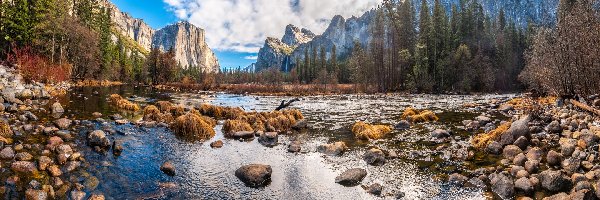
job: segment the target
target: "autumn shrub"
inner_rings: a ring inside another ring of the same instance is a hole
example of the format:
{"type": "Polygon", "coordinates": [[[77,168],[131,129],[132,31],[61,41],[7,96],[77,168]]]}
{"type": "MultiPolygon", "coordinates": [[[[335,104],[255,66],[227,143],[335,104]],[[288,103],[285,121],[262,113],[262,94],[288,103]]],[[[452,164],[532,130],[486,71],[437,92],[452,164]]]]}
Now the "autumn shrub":
{"type": "Polygon", "coordinates": [[[194,114],[189,113],[184,115],[177,117],[174,122],[170,125],[170,129],[178,136],[189,139],[194,140],[199,140],[203,141],[207,140],[211,138],[215,135],[214,127],[208,123],[204,121],[201,117],[194,114]]]}
{"type": "Polygon", "coordinates": [[[248,123],[244,121],[238,120],[228,120],[224,123],[223,127],[223,131],[227,137],[231,137],[233,133],[243,131],[253,131],[253,130],[252,126],[248,123]]]}
{"type": "Polygon", "coordinates": [[[440,120],[439,119],[435,113],[429,110],[425,110],[419,111],[411,107],[407,108],[406,108],[401,117],[402,119],[406,119],[414,123],[417,123],[434,121],[440,120]]]}
{"type": "Polygon", "coordinates": [[[171,108],[174,105],[171,102],[167,101],[158,101],[157,104],[158,104],[158,108],[159,108],[161,112],[169,112],[171,108]]]}
{"type": "Polygon", "coordinates": [[[139,111],[140,109],[139,105],[133,103],[117,94],[111,94],[109,97],[109,101],[119,109],[131,111],[139,111]]]}
{"type": "Polygon", "coordinates": [[[58,63],[54,63],[50,62],[47,58],[38,54],[34,53],[30,47],[26,46],[27,47],[19,48],[13,47],[11,51],[7,56],[8,62],[16,66],[23,76],[24,79],[28,81],[35,81],[47,83],[53,83],[65,81],[69,80],[71,76],[72,65],[67,62],[58,63]]]}
{"type": "Polygon", "coordinates": [[[356,138],[361,140],[380,139],[384,137],[386,135],[392,131],[391,127],[386,125],[373,125],[362,122],[356,122],[352,127],[352,131],[356,138]]]}
{"type": "Polygon", "coordinates": [[[144,108],[144,114],[143,119],[147,121],[159,121],[162,119],[161,115],[162,115],[160,111],[156,106],[152,105],[149,105],[144,108]]]}
{"type": "Polygon", "coordinates": [[[185,109],[184,107],[180,105],[175,105],[177,106],[171,106],[169,110],[169,111],[174,117],[178,117],[185,114],[185,109]]]}

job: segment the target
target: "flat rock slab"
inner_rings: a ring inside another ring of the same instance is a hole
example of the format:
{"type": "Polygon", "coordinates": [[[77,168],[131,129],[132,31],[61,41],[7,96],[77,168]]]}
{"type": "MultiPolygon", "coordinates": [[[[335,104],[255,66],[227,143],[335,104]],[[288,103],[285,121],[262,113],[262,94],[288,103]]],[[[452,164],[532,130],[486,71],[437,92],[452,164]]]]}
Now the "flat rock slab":
{"type": "Polygon", "coordinates": [[[335,180],[336,183],[346,186],[355,186],[359,184],[366,176],[367,175],[367,171],[363,169],[359,168],[354,168],[345,171],[341,174],[336,177],[335,180]]]}

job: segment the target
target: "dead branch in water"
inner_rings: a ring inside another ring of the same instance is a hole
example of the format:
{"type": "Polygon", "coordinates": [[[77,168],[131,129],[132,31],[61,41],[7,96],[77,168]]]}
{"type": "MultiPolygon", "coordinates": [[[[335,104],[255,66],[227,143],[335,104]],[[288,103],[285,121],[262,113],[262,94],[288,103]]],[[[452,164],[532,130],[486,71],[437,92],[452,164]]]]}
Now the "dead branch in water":
{"type": "Polygon", "coordinates": [[[285,108],[290,106],[293,102],[297,101],[301,101],[300,100],[299,98],[294,98],[296,99],[293,99],[289,101],[286,104],[286,100],[283,100],[279,106],[275,109],[275,111],[279,111],[285,108]]]}
{"type": "Polygon", "coordinates": [[[575,106],[579,108],[593,113],[600,116],[600,110],[593,108],[585,104],[572,99],[569,101],[575,106]]]}

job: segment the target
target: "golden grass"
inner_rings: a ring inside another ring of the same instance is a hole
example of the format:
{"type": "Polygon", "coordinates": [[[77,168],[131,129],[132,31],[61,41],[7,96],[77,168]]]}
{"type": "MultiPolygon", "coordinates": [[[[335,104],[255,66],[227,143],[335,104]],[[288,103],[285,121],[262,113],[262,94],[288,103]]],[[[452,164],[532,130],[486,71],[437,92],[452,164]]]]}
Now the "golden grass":
{"type": "Polygon", "coordinates": [[[157,102],[158,108],[159,108],[161,112],[170,112],[171,108],[174,105],[170,102],[166,101],[159,101],[157,102]]]}
{"type": "Polygon", "coordinates": [[[532,98],[530,97],[520,97],[514,98],[503,104],[506,105],[511,105],[514,109],[519,110],[531,110],[538,106],[544,106],[551,105],[555,104],[558,98],[559,97],[549,96],[547,97],[532,98]]]}
{"type": "Polygon", "coordinates": [[[487,147],[490,143],[496,140],[505,132],[509,129],[512,123],[510,122],[506,122],[495,129],[487,133],[483,133],[479,134],[472,138],[471,143],[473,147],[480,149],[487,147]]]}
{"type": "Polygon", "coordinates": [[[438,121],[439,119],[435,113],[429,110],[425,110],[419,111],[411,107],[407,108],[406,108],[402,115],[402,119],[406,119],[414,123],[428,122],[433,121],[438,121]]]}
{"type": "Polygon", "coordinates": [[[215,134],[214,127],[209,124],[203,120],[200,116],[193,114],[189,113],[176,118],[174,122],[170,125],[170,129],[177,135],[179,136],[196,140],[206,140],[212,138],[215,134]]]}
{"type": "Polygon", "coordinates": [[[97,86],[105,87],[112,86],[123,85],[123,83],[118,81],[100,80],[86,80],[82,81],[79,81],[75,83],[75,86],[83,87],[84,86],[99,87],[97,86]]]}
{"type": "Polygon", "coordinates": [[[6,138],[10,138],[14,135],[12,130],[9,125],[10,124],[5,123],[5,122],[0,120],[0,136],[6,138]]]}
{"type": "MultiPolygon", "coordinates": [[[[296,124],[298,120],[304,119],[304,117],[299,110],[293,109],[283,111],[261,112],[245,112],[240,108],[216,106],[207,104],[202,104],[198,111],[193,110],[191,111],[199,115],[212,117],[216,119],[222,119],[243,122],[251,127],[253,130],[249,130],[244,126],[244,131],[279,131],[281,132],[289,130],[296,124]]],[[[226,130],[225,126],[223,130],[226,130]]],[[[241,131],[240,129],[235,131],[241,131]]]]}
{"type": "Polygon", "coordinates": [[[243,131],[253,131],[253,130],[252,126],[248,123],[244,121],[238,120],[228,120],[224,123],[223,128],[223,130],[226,136],[230,137],[232,133],[243,131]]]}
{"type": "Polygon", "coordinates": [[[146,121],[161,121],[162,117],[162,115],[160,111],[156,106],[152,105],[149,105],[144,108],[144,114],[143,119],[146,121]]]}
{"type": "Polygon", "coordinates": [[[109,97],[110,102],[112,102],[118,109],[132,111],[139,111],[140,109],[139,105],[136,104],[131,102],[117,94],[111,94],[109,97]]]}
{"type": "Polygon", "coordinates": [[[392,131],[391,127],[386,125],[372,125],[362,122],[356,122],[352,127],[352,131],[355,136],[355,138],[362,140],[376,139],[380,139],[384,137],[386,135],[392,131]]]}
{"type": "Polygon", "coordinates": [[[185,113],[185,108],[181,105],[177,105],[175,106],[171,106],[169,110],[169,111],[174,117],[178,117],[184,115],[185,113]]]}

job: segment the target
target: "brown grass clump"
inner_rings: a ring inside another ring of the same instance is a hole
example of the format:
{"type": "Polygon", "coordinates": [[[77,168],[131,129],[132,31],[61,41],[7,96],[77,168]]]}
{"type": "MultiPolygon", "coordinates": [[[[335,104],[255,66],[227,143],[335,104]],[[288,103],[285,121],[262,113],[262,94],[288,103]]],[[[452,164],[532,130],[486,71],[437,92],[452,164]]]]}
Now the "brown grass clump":
{"type": "Polygon", "coordinates": [[[295,124],[295,120],[292,124],[292,121],[285,115],[280,113],[280,114],[275,117],[269,118],[267,120],[267,125],[271,126],[277,131],[283,131],[291,129],[291,127],[295,124]]]}
{"type": "Polygon", "coordinates": [[[162,114],[161,115],[161,121],[168,124],[172,123],[175,119],[171,113],[164,113],[162,114]]]}
{"type": "Polygon", "coordinates": [[[409,107],[403,112],[402,119],[406,119],[414,123],[427,122],[434,121],[438,121],[439,119],[435,113],[429,110],[424,110],[419,112],[419,111],[411,107],[409,107]]]}
{"type": "Polygon", "coordinates": [[[291,115],[293,116],[295,120],[299,120],[304,119],[304,117],[300,111],[296,109],[289,109],[291,110],[286,110],[282,112],[287,115],[291,115]]]}
{"type": "Polygon", "coordinates": [[[178,117],[184,115],[185,113],[185,108],[183,106],[179,105],[175,106],[170,107],[169,111],[174,117],[178,117]]]}
{"type": "Polygon", "coordinates": [[[131,102],[117,94],[111,94],[109,97],[110,102],[111,102],[119,109],[131,111],[139,111],[140,109],[139,105],[136,104],[131,102]]]}
{"type": "Polygon", "coordinates": [[[5,123],[5,122],[0,120],[0,136],[6,138],[10,138],[14,135],[12,130],[9,125],[10,124],[5,123]]]}
{"type": "Polygon", "coordinates": [[[223,130],[226,136],[231,136],[232,133],[243,131],[253,131],[253,130],[252,126],[248,123],[244,121],[238,120],[228,120],[224,123],[223,128],[223,130]]]}
{"type": "Polygon", "coordinates": [[[188,138],[194,140],[201,140],[203,141],[212,138],[215,134],[214,127],[207,123],[199,116],[189,113],[179,117],[172,123],[170,127],[173,132],[177,135],[181,137],[188,138]]]}
{"type": "Polygon", "coordinates": [[[207,104],[202,104],[200,108],[199,107],[199,112],[203,115],[209,116],[217,119],[221,119],[223,116],[223,107],[215,106],[207,104]]]}
{"type": "Polygon", "coordinates": [[[487,147],[490,143],[496,140],[505,132],[509,129],[512,123],[510,122],[506,122],[495,129],[487,133],[483,133],[479,134],[472,138],[471,143],[473,147],[480,149],[487,147]]]}
{"type": "Polygon", "coordinates": [[[157,102],[158,108],[159,108],[161,112],[170,112],[171,108],[174,105],[171,102],[167,101],[159,101],[157,102]]]}
{"type": "Polygon", "coordinates": [[[160,110],[155,106],[153,105],[149,105],[144,108],[144,114],[143,119],[146,121],[159,121],[162,119],[160,110]]]}
{"type": "Polygon", "coordinates": [[[357,139],[363,140],[376,139],[380,139],[384,137],[386,135],[391,132],[391,127],[386,125],[372,125],[362,122],[357,122],[352,126],[352,131],[357,139]]]}

